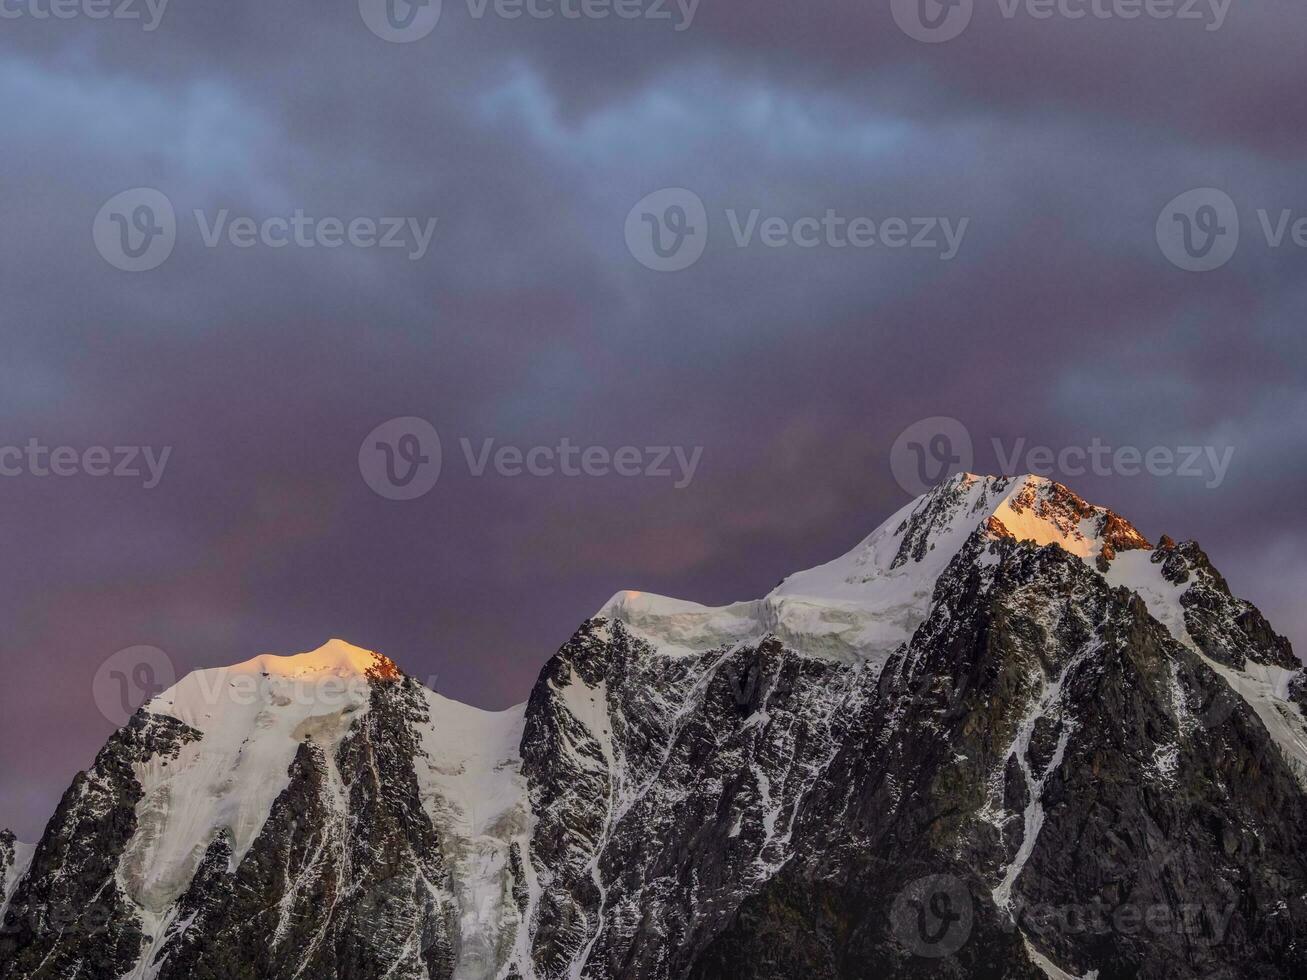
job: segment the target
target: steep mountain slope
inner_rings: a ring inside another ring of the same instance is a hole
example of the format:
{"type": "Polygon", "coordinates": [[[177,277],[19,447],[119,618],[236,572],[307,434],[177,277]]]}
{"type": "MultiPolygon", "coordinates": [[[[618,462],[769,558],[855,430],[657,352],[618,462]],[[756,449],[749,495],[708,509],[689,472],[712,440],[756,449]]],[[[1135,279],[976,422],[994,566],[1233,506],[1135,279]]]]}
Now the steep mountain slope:
{"type": "Polygon", "coordinates": [[[1253,705],[1238,700],[1203,656],[1174,639],[1141,601],[1058,548],[1039,549],[978,532],[940,582],[931,614],[908,645],[891,658],[821,784],[806,801],[795,837],[796,858],[757,895],[695,965],[694,977],[1022,976],[1017,938],[1051,976],[1145,977],[1297,976],[1307,969],[1301,942],[1307,868],[1299,841],[1305,799],[1287,756],[1262,724],[1253,705]],[[917,908],[900,899],[923,889],[917,908]]]}
{"type": "Polygon", "coordinates": [[[1307,684],[1300,663],[1252,605],[1237,599],[1195,543],[1152,545],[1124,519],[1047,480],[960,477],[907,505],[843,558],[789,578],[763,599],[720,607],[620,592],[547,662],[525,706],[495,714],[452,703],[409,679],[390,660],[335,640],[314,653],[195,673],[144,707],[72,785],[29,861],[0,837],[11,893],[0,939],[0,977],[517,978],[1210,977],[1307,975],[1307,866],[1298,843],[1307,809],[1307,684]]]}
{"type": "Polygon", "coordinates": [[[9,899],[21,878],[25,873],[35,850],[34,846],[25,844],[17,840],[12,832],[6,829],[0,829],[0,922],[3,922],[9,899]]]}

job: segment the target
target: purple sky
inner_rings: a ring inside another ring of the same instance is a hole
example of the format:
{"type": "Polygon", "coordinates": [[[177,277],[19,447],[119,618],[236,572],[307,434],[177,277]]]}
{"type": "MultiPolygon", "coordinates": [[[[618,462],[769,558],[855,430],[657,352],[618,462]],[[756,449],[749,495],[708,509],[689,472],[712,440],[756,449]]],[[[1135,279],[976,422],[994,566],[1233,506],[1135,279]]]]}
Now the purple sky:
{"type": "Polygon", "coordinates": [[[496,709],[525,699],[543,660],[617,589],[635,588],[715,603],[760,596],[786,574],[838,556],[909,498],[890,472],[895,437],[920,418],[954,416],[972,433],[977,471],[1000,470],[994,445],[1201,447],[1235,451],[1221,486],[1182,476],[1059,476],[1092,500],[1124,512],[1148,535],[1199,538],[1233,586],[1306,650],[1307,247],[1268,245],[1257,214],[1307,216],[1307,17],[1299,0],[1236,3],[1216,31],[1203,21],[1004,17],[998,0],[976,0],[971,26],[947,44],[921,44],[898,29],[887,2],[703,0],[685,31],[673,21],[473,18],[465,0],[446,0],[437,29],[416,43],[386,44],[367,29],[355,3],[172,1],[154,32],[126,20],[0,20],[0,339],[0,446],[172,446],[161,483],[148,491],[139,479],[19,475],[0,478],[6,525],[0,579],[0,824],[34,840],[64,789],[113,729],[94,702],[96,669],[117,650],[143,644],[165,649],[180,671],[314,648],[333,635],[385,652],[450,696],[496,709]],[[470,476],[458,441],[555,446],[563,436],[579,446],[704,447],[691,485],[658,478],[470,476]],[[435,235],[420,261],[396,249],[206,246],[193,211],[265,219],[301,210],[313,216],[437,218],[435,235]],[[955,259],[924,249],[735,246],[727,209],[742,216],[970,219],[955,259]],[[142,185],[163,191],[178,213],[177,247],[158,269],[133,275],[113,267],[95,250],[91,223],[109,197],[142,185]],[[1225,190],[1240,209],[1240,248],[1224,268],[1192,274],[1169,264],[1154,235],[1160,213],[1180,193],[1204,186],[1225,190]],[[702,259],[676,274],[646,270],[623,239],[628,211],[647,194],[667,186],[691,189],[706,203],[710,230],[702,259]],[[415,502],[384,500],[359,475],[363,436],[398,415],[430,419],[446,450],[440,483],[415,502]]]}

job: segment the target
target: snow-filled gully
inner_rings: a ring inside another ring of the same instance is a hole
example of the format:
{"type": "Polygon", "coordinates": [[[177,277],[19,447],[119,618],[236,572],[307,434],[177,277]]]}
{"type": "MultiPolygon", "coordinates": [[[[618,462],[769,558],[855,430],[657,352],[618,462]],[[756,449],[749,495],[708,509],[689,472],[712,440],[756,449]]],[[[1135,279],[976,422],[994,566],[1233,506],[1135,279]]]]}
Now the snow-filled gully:
{"type": "Polygon", "coordinates": [[[1059,703],[1064,683],[1074,669],[1097,650],[1096,645],[1070,660],[1053,683],[1046,684],[1034,706],[1022,720],[1012,744],[999,766],[999,772],[1005,770],[1008,760],[1015,758],[1025,780],[1028,800],[1024,815],[1024,834],[1016,855],[1006,868],[1001,880],[992,893],[998,907],[1010,911],[1012,889],[1032,853],[1044,821],[1042,794],[1047,780],[1061,765],[1070,736],[1074,728],[1074,721],[1064,715],[1058,718],[1060,729],[1057,745],[1048,763],[1037,776],[1031,768],[1029,749],[1036,725],[1054,709],[1061,709],[1059,703]]]}

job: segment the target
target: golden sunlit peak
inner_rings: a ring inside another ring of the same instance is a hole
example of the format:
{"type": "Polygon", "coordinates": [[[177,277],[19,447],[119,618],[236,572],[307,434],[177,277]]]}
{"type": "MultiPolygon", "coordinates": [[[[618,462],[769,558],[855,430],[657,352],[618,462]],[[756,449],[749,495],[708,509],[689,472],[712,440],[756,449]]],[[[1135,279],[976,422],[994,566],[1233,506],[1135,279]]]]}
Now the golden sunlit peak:
{"type": "Polygon", "coordinates": [[[321,673],[366,675],[369,671],[380,671],[384,676],[395,671],[393,662],[381,655],[337,639],[333,639],[314,651],[291,656],[264,655],[229,669],[244,672],[256,672],[270,676],[285,677],[297,677],[321,673]]]}

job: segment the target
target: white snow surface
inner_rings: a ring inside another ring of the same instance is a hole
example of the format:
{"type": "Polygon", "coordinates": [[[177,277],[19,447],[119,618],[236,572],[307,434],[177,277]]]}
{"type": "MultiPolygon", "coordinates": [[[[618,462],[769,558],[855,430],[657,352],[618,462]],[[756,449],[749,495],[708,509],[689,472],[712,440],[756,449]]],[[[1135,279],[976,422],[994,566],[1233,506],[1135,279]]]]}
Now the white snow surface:
{"type": "Polygon", "coordinates": [[[289,768],[302,741],[313,739],[331,756],[356,717],[368,710],[370,687],[366,672],[384,663],[377,655],[335,639],[314,652],[288,657],[266,655],[229,667],[194,672],[146,705],[151,713],[171,716],[199,731],[203,737],[182,747],[177,759],[158,756],[133,768],[145,794],[137,806],[138,828],[125,853],[119,874],[128,895],[147,912],[162,914],[187,888],[209,844],[222,829],[231,831],[235,863],[239,861],[260,832],[274,801],[289,783],[289,768]]]}
{"type": "Polygon", "coordinates": [[[1099,971],[1094,970],[1082,977],[1078,977],[1061,969],[1050,959],[1038,950],[1023,933],[1022,937],[1025,948],[1033,963],[1051,980],[1096,980],[1099,971]]]}
{"type": "MultiPolygon", "coordinates": [[[[1083,520],[1057,502],[1064,489],[1040,477],[994,478],[965,474],[904,506],[846,555],[790,577],[761,599],[715,607],[638,592],[618,592],[597,615],[622,622],[664,655],[675,657],[756,642],[771,633],[802,654],[878,668],[928,616],[935,582],[975,530],[1064,548],[1093,567],[1104,546],[1097,530],[1107,511],[1094,507],[1083,520]]],[[[332,758],[341,740],[370,704],[369,671],[394,669],[385,657],[334,639],[316,651],[291,657],[262,656],[235,666],[193,673],[150,703],[148,711],[176,718],[202,733],[201,740],[185,745],[176,759],[155,758],[135,768],[145,794],[137,807],[138,827],[119,869],[119,881],[146,918],[147,931],[159,937],[211,841],[225,829],[232,834],[235,863],[247,852],[289,779],[288,770],[300,743],[311,738],[332,758]]],[[[478,710],[427,691],[430,723],[421,734],[421,755],[415,762],[422,800],[438,829],[453,876],[462,932],[457,980],[494,976],[510,953],[530,972],[528,936],[511,895],[510,847],[519,843],[533,908],[540,891],[529,852],[532,817],[519,751],[526,706],[495,713],[478,710]]],[[[1300,673],[1251,663],[1240,673],[1207,661],[1256,711],[1283,751],[1307,774],[1307,724],[1288,696],[1289,685],[1300,673]]],[[[1179,598],[1189,586],[1169,584],[1146,549],[1117,553],[1104,577],[1139,594],[1154,617],[1193,650],[1179,598]]],[[[612,742],[607,693],[574,680],[563,692],[568,708],[599,745],[614,786],[608,829],[639,794],[640,787],[625,785],[620,749],[612,742]]],[[[1023,770],[1031,795],[1023,847],[994,890],[1000,905],[1006,904],[1042,823],[1042,784],[1060,763],[1063,744],[1045,772],[1023,770]]],[[[1021,760],[1036,718],[1059,709],[1060,678],[1049,678],[1012,748],[1021,760]]],[[[768,813],[767,838],[776,831],[776,816],[768,813]]],[[[11,874],[0,897],[7,899],[16,881],[11,874]]],[[[771,788],[759,777],[759,793],[767,800],[771,788]]],[[[1159,771],[1174,763],[1162,750],[1159,771]]]]}
{"type": "MultiPolygon", "coordinates": [[[[369,710],[371,687],[368,672],[394,670],[386,658],[338,639],[315,651],[290,657],[264,655],[234,666],[194,672],[149,703],[149,712],[174,717],[202,733],[202,739],[184,745],[176,759],[157,757],[134,768],[145,794],[137,807],[138,829],[127,848],[117,876],[128,896],[140,907],[147,933],[159,939],[171,923],[173,902],[186,890],[211,841],[225,829],[233,835],[233,870],[258,836],[274,802],[289,783],[289,768],[302,741],[313,739],[331,760],[354,722],[369,710]]],[[[519,915],[513,902],[509,847],[518,840],[528,863],[529,810],[519,751],[526,705],[499,712],[482,711],[424,689],[431,722],[420,729],[421,754],[414,762],[423,804],[437,829],[452,873],[462,935],[455,980],[493,977],[505,943],[512,944],[519,915]]],[[[132,976],[148,976],[146,957],[132,976]]]]}
{"type": "Polygon", "coordinates": [[[498,713],[479,710],[427,691],[431,723],[422,733],[425,759],[419,759],[416,771],[425,807],[440,834],[445,857],[451,869],[454,891],[460,910],[461,945],[453,977],[457,980],[476,980],[493,976],[520,929],[519,914],[513,900],[510,849],[514,840],[519,843],[524,865],[528,862],[530,825],[526,781],[521,770],[520,745],[525,717],[525,704],[498,713]]]}
{"type": "MultiPolygon", "coordinates": [[[[1153,548],[1136,533],[1133,549],[1115,551],[1104,573],[1096,563],[1106,544],[1100,531],[1108,510],[1064,507],[1057,502],[1064,489],[1042,477],[994,478],[964,474],[903,507],[848,553],[827,564],[790,576],[763,599],[714,608],[639,592],[619,592],[597,615],[619,620],[662,652],[675,655],[757,640],[770,632],[801,653],[837,660],[882,665],[928,615],[936,581],[975,530],[983,525],[991,536],[1006,535],[1041,546],[1055,545],[1085,561],[1113,587],[1123,586],[1142,597],[1151,615],[1217,672],[1253,708],[1296,773],[1307,784],[1307,720],[1289,697],[1289,686],[1303,672],[1249,662],[1243,671],[1234,671],[1204,656],[1188,631],[1180,598],[1193,583],[1172,584],[1162,575],[1162,565],[1151,560],[1153,548]],[[906,539],[929,518],[928,541],[894,566],[906,539]]],[[[1042,794],[1045,782],[1060,765],[1072,729],[1064,727],[1054,756],[1043,772],[1030,771],[1026,746],[1038,717],[1057,711],[1063,676],[1049,681],[1024,721],[1011,751],[1020,761],[1029,793],[1022,846],[995,886],[995,901],[1004,908],[1038,836],[1044,817],[1042,794]]],[[[1152,775],[1167,782],[1174,777],[1179,758],[1176,745],[1158,745],[1152,775]]],[[[1049,977],[1070,977],[1031,946],[1032,958],[1049,977]]],[[[1003,815],[996,810],[981,816],[998,821],[1003,815]]],[[[1195,723],[1182,715],[1182,730],[1195,723]]],[[[1179,697],[1176,715],[1187,712],[1179,697]]]]}
{"type": "MultiPolygon", "coordinates": [[[[715,607],[634,591],[618,592],[597,615],[618,620],[665,653],[698,652],[726,644],[754,640],[772,632],[799,652],[843,662],[874,661],[882,663],[926,618],[936,580],[975,530],[995,517],[1011,536],[1041,545],[1055,544],[1085,559],[1103,549],[1092,518],[1070,521],[1058,510],[1045,506],[1057,485],[1043,477],[983,477],[964,473],[901,508],[848,553],[824,565],[792,575],[762,599],[715,607]],[[912,558],[893,566],[915,517],[924,519],[939,502],[955,492],[958,496],[929,531],[929,546],[919,560],[912,558]]],[[[1103,508],[1095,508],[1095,518],[1108,512],[1103,508]]]]}
{"type": "Polygon", "coordinates": [[[1185,625],[1184,612],[1179,600],[1191,583],[1176,585],[1163,578],[1159,565],[1152,564],[1146,552],[1129,552],[1116,557],[1106,577],[1110,585],[1127,587],[1143,599],[1152,617],[1167,627],[1174,637],[1193,651],[1252,707],[1301,783],[1307,788],[1307,720],[1298,706],[1290,697],[1290,685],[1303,674],[1303,669],[1290,669],[1248,661],[1241,672],[1203,655],[1185,625]]]}
{"type": "Polygon", "coordinates": [[[1042,692],[1020,724],[1014,740],[997,771],[1002,772],[1009,758],[1015,757],[1026,785],[1028,801],[1023,817],[1024,823],[1022,841],[1014,858],[1004,870],[1002,879],[992,892],[996,905],[1001,909],[1010,909],[1012,888],[1032,853],[1045,820],[1045,813],[1042,795],[1048,779],[1061,766],[1070,737],[1075,727],[1074,722],[1062,715],[1060,699],[1067,678],[1085,657],[1092,654],[1092,650],[1073,658],[1054,681],[1045,682],[1042,692]],[[1030,744],[1038,721],[1049,716],[1059,716],[1061,723],[1059,738],[1052,757],[1041,772],[1032,771],[1029,755],[1030,744]]]}
{"type": "MultiPolygon", "coordinates": [[[[800,653],[846,662],[883,663],[927,617],[936,580],[976,528],[987,524],[1020,540],[1060,547],[1094,567],[1104,543],[1097,526],[1108,510],[1095,506],[1083,520],[1056,505],[1055,497],[1065,489],[1042,476],[990,477],[962,474],[901,508],[851,551],[829,563],[792,575],[762,599],[715,607],[633,591],[619,592],[597,614],[618,620],[662,652],[672,655],[703,651],[731,643],[754,642],[772,633],[800,653]],[[933,508],[941,514],[930,528],[924,555],[893,565],[915,518],[924,519],[933,508]],[[939,505],[954,494],[958,499],[945,508],[939,505]]],[[[1117,552],[1104,576],[1111,586],[1123,586],[1141,596],[1149,611],[1179,641],[1200,655],[1254,710],[1307,786],[1307,718],[1288,697],[1289,685],[1303,673],[1249,662],[1245,671],[1235,671],[1203,656],[1187,629],[1180,598],[1192,583],[1173,584],[1163,577],[1161,565],[1151,562],[1151,547],[1117,552]]]]}
{"type": "Polygon", "coordinates": [[[2,921],[10,900],[31,863],[36,847],[16,840],[14,846],[15,857],[14,864],[8,868],[0,879],[0,924],[2,921]]]}

